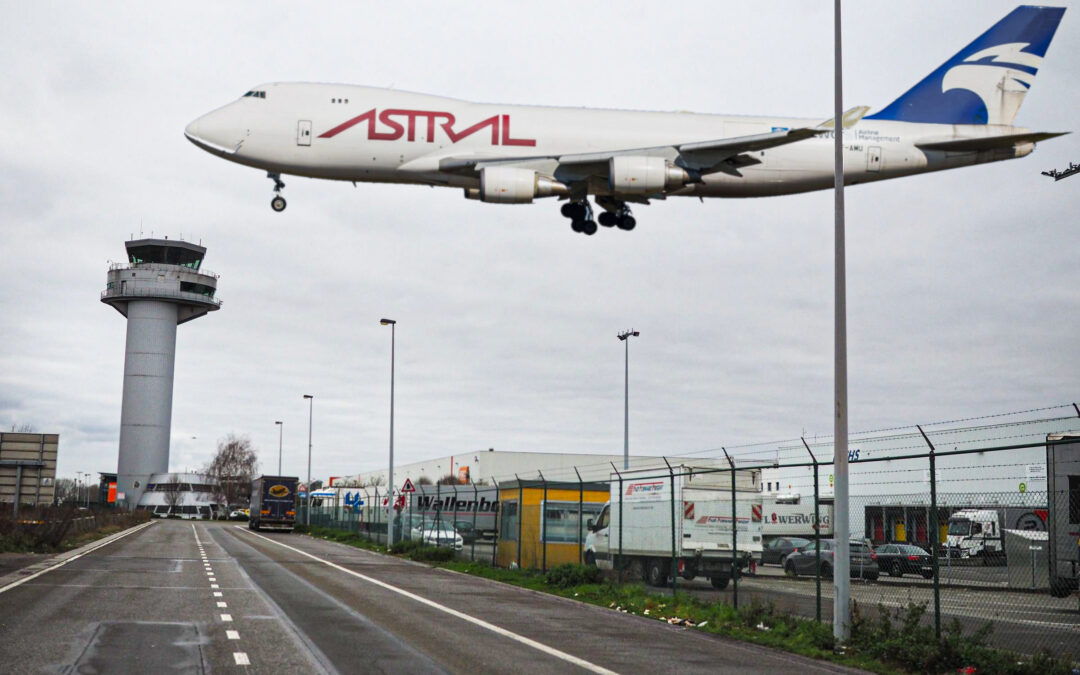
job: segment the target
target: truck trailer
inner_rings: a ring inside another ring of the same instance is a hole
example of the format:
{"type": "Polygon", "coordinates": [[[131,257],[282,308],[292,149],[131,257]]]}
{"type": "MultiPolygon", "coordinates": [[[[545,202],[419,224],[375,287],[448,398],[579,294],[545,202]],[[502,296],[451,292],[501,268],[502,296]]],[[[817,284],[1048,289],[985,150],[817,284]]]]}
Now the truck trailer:
{"type": "Polygon", "coordinates": [[[1050,434],[1047,439],[1047,470],[1049,513],[1048,521],[1049,569],[1049,583],[1051,594],[1055,597],[1064,597],[1080,588],[1080,434],[1050,434]]]}
{"type": "Polygon", "coordinates": [[[256,530],[265,529],[276,529],[290,531],[294,529],[298,479],[294,477],[274,476],[261,476],[252,481],[250,506],[249,529],[256,530]]]}
{"type": "Polygon", "coordinates": [[[604,569],[627,569],[652,585],[663,586],[673,573],[689,579],[701,576],[710,579],[715,588],[726,589],[735,569],[744,569],[760,558],[762,547],[762,506],[757,470],[736,471],[736,486],[734,523],[732,509],[731,474],[727,472],[706,472],[687,466],[673,467],[675,477],[658,475],[657,470],[629,471],[611,475],[610,498],[595,521],[590,520],[585,546],[585,561],[604,569]]]}

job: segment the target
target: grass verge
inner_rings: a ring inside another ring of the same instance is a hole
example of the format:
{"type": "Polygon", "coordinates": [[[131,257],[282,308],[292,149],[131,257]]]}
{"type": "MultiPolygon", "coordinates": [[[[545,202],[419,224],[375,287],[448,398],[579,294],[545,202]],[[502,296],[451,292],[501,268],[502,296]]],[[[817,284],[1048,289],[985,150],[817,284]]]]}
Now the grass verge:
{"type": "MultiPolygon", "coordinates": [[[[851,641],[842,649],[837,649],[831,625],[784,614],[767,604],[753,603],[736,609],[724,603],[706,602],[683,593],[659,594],[640,584],[615,584],[601,579],[598,569],[577,565],[559,565],[545,574],[534,570],[494,568],[476,562],[427,560],[436,566],[463,573],[571,599],[692,629],[880,673],[955,673],[967,667],[980,675],[1077,675],[1073,662],[1043,654],[1030,657],[987,646],[991,624],[965,634],[957,620],[944,625],[941,640],[935,639],[933,627],[924,622],[925,604],[910,604],[907,608],[894,610],[878,606],[872,616],[854,607],[851,641]]],[[[312,526],[310,535],[386,554],[386,547],[372,542],[355,533],[312,526]]],[[[419,542],[405,542],[393,552],[421,561],[415,552],[430,549],[444,557],[451,550],[419,546],[419,542]]]]}

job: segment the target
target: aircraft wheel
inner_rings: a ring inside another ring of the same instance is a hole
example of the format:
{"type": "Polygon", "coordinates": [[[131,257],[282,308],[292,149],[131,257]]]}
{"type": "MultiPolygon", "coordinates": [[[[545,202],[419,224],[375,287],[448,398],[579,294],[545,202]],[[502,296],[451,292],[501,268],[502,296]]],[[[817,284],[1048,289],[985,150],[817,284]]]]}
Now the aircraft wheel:
{"type": "Polygon", "coordinates": [[[567,202],[561,206],[561,213],[564,217],[569,218],[574,218],[574,206],[575,206],[573,202],[567,202]]]}
{"type": "Polygon", "coordinates": [[[617,223],[617,216],[612,212],[606,211],[602,213],[597,218],[599,225],[606,227],[614,227],[617,223]]]}
{"type": "Polygon", "coordinates": [[[581,231],[585,234],[590,236],[595,234],[598,228],[596,221],[592,220],[587,220],[583,222],[581,231]]]}
{"type": "Polygon", "coordinates": [[[281,212],[285,210],[287,204],[285,199],[280,196],[276,196],[271,200],[271,205],[272,209],[276,212],[281,212]]]}
{"type": "Polygon", "coordinates": [[[632,216],[628,215],[624,216],[618,220],[617,224],[619,228],[626,231],[630,231],[634,229],[636,225],[636,219],[632,216]]]}
{"type": "Polygon", "coordinates": [[[585,221],[576,219],[571,221],[571,227],[573,231],[579,233],[583,232],[583,226],[585,221]]]}

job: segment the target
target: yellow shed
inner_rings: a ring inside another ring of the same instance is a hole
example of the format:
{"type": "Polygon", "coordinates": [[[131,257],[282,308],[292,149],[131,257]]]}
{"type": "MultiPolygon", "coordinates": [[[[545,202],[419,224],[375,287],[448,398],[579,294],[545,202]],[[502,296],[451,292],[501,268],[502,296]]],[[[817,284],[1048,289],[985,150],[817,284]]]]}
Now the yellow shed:
{"type": "Polygon", "coordinates": [[[601,482],[563,482],[532,480],[517,480],[498,484],[500,506],[496,560],[498,566],[507,567],[514,563],[523,568],[548,569],[558,564],[582,562],[588,520],[596,518],[609,498],[609,484],[601,482]]]}

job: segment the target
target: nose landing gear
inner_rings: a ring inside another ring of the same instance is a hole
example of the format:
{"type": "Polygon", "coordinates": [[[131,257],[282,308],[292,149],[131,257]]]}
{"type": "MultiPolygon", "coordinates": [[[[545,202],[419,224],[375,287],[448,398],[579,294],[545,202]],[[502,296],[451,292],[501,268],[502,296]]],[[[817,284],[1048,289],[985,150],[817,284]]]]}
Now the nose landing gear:
{"type": "Polygon", "coordinates": [[[275,185],[274,190],[275,195],[271,202],[272,209],[276,212],[281,212],[285,210],[287,203],[283,196],[280,193],[285,186],[281,179],[280,174],[271,172],[268,172],[267,177],[273,180],[275,185]]]}

